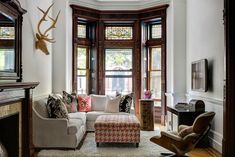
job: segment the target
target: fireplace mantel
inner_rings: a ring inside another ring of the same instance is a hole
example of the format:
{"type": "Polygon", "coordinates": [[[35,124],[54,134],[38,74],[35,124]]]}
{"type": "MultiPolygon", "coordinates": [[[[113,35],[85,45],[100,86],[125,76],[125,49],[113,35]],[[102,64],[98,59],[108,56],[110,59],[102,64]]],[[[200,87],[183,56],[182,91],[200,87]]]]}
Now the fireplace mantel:
{"type": "Polygon", "coordinates": [[[13,112],[19,112],[21,116],[20,117],[20,122],[19,127],[20,125],[20,131],[19,131],[21,142],[20,140],[19,153],[19,157],[28,157],[33,156],[32,135],[32,97],[33,89],[40,83],[38,82],[16,82],[12,83],[0,83],[0,118],[6,116],[6,114],[10,113],[10,115],[12,111],[10,111],[12,105],[13,106],[14,104],[14,108],[18,108],[20,109],[13,112]]]}

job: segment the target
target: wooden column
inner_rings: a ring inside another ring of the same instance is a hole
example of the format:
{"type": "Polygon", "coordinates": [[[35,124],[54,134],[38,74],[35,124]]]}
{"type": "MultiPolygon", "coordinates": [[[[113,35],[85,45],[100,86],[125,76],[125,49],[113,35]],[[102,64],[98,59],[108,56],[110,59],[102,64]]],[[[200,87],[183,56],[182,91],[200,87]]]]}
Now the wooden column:
{"type": "Polygon", "coordinates": [[[235,39],[235,29],[234,19],[235,11],[234,7],[235,7],[234,1],[230,0],[224,0],[224,5],[225,9],[224,12],[225,34],[226,52],[225,56],[226,60],[226,65],[225,69],[226,71],[226,77],[224,89],[224,111],[223,116],[224,114],[223,123],[224,127],[223,134],[223,143],[222,156],[225,157],[235,156],[235,148],[234,150],[235,142],[235,134],[234,136],[235,130],[235,95],[234,97],[235,91],[235,39]]]}

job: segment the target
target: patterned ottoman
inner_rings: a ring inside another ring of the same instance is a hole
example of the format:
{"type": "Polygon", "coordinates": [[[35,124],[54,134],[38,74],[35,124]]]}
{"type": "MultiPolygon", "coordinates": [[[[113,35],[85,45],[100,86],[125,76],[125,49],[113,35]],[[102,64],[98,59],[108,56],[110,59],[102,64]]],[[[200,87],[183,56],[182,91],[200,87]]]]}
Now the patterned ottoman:
{"type": "Polygon", "coordinates": [[[136,143],[136,147],[140,146],[139,145],[140,139],[140,123],[136,116],[134,115],[101,115],[96,119],[95,124],[95,140],[97,144],[97,148],[98,147],[100,142],[104,142],[121,143],[136,143]]]}

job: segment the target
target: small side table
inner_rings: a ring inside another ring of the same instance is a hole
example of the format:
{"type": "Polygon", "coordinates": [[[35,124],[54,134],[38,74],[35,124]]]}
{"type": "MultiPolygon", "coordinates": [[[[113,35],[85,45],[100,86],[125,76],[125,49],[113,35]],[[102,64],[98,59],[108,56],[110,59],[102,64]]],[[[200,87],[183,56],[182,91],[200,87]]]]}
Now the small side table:
{"type": "Polygon", "coordinates": [[[153,131],[154,129],[154,101],[151,99],[141,99],[139,100],[140,108],[140,116],[141,130],[149,131],[153,131]]]}

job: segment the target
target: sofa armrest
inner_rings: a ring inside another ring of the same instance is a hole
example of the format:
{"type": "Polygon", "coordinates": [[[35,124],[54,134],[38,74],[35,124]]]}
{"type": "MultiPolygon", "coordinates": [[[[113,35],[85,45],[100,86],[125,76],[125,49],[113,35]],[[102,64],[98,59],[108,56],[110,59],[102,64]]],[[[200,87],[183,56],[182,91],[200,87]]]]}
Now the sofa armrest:
{"type": "Polygon", "coordinates": [[[45,118],[41,116],[33,109],[33,128],[36,132],[40,132],[36,130],[43,130],[43,132],[48,133],[46,134],[51,133],[60,134],[61,136],[61,132],[67,133],[68,121],[68,119],[62,118],[56,118],[58,119],[50,118],[45,118]]]}

